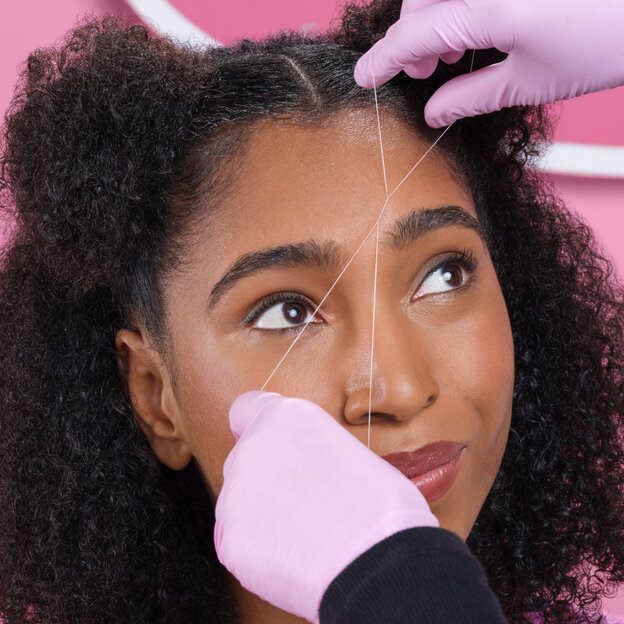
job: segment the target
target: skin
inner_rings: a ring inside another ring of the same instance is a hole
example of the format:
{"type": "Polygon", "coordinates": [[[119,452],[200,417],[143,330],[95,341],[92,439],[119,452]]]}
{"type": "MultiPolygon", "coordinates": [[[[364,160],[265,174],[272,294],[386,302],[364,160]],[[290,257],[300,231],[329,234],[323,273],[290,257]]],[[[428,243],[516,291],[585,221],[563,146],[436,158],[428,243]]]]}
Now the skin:
{"type": "MultiPolygon", "coordinates": [[[[127,367],[129,389],[140,424],[159,460],[177,470],[196,460],[214,501],[222,487],[222,466],[235,441],[228,424],[228,409],[238,394],[261,387],[296,335],[265,328],[283,315],[280,302],[249,326],[242,322],[251,306],[274,292],[300,292],[311,301],[310,314],[377,219],[385,198],[376,121],[370,111],[341,112],[326,127],[301,127],[264,122],[255,127],[226,200],[206,220],[206,227],[195,233],[182,269],[165,281],[164,296],[171,340],[168,354],[158,353],[146,332],[120,331],[116,345],[127,367]],[[339,256],[334,266],[272,267],[237,281],[211,308],[208,304],[212,288],[242,254],[309,240],[333,241],[339,256]]],[[[505,449],[510,422],[514,377],[512,336],[506,307],[489,254],[477,230],[453,224],[428,233],[397,249],[390,235],[396,221],[412,213],[452,205],[477,218],[469,191],[434,150],[392,196],[381,219],[377,292],[372,406],[371,449],[380,455],[416,448],[441,439],[467,444],[460,474],[451,489],[431,506],[441,525],[466,539],[493,483],[505,449]],[[469,249],[477,265],[474,274],[455,266],[450,284],[442,277],[449,267],[430,275],[438,260],[469,249]]],[[[375,243],[371,236],[266,389],[315,401],[366,445],[375,243]]],[[[428,147],[400,120],[384,113],[382,123],[389,191],[394,188],[428,147]]],[[[304,621],[276,609],[228,578],[244,622],[294,623],[304,621]]]]}

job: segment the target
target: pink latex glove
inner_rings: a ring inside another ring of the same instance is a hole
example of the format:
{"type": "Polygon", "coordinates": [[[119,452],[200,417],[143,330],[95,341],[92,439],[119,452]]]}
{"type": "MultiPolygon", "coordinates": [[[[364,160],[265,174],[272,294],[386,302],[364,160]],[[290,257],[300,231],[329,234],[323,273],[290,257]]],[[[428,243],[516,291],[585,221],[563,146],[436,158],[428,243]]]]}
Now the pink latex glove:
{"type": "Polygon", "coordinates": [[[276,393],[248,392],[237,398],[230,409],[230,426],[238,441],[224,464],[224,484],[217,500],[214,539],[219,559],[244,587],[279,608],[315,623],[319,623],[319,608],[324,593],[335,577],[355,559],[377,543],[401,530],[421,526],[439,526],[418,488],[398,470],[367,448],[318,405],[302,399],[286,398],[276,393]]]}
{"type": "Polygon", "coordinates": [[[425,108],[425,120],[432,127],[447,125],[459,118],[490,112],[512,105],[534,105],[566,99],[624,84],[624,0],[404,0],[400,20],[389,28],[384,38],[376,43],[358,62],[355,69],[355,81],[364,88],[382,84],[402,70],[414,78],[425,78],[432,74],[440,58],[449,63],[455,62],[469,49],[496,48],[509,55],[503,62],[454,78],[442,86],[430,99],[425,108]]]}

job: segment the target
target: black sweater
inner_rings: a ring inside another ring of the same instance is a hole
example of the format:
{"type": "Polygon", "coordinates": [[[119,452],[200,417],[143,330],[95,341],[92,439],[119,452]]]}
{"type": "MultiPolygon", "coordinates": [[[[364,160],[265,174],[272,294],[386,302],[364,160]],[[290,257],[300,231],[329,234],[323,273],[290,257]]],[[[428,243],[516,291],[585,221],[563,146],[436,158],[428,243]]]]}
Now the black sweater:
{"type": "Polygon", "coordinates": [[[506,620],[496,597],[489,586],[483,568],[460,538],[446,530],[429,527],[403,530],[377,544],[359,557],[337,576],[324,594],[320,609],[320,624],[504,624],[506,620]]]}

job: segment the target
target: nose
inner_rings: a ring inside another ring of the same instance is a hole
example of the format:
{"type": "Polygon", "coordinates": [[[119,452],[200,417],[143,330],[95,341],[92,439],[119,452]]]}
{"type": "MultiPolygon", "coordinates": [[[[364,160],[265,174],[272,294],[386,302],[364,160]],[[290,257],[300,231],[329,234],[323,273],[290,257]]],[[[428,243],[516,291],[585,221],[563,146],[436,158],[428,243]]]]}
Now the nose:
{"type": "MultiPolygon", "coordinates": [[[[424,330],[404,315],[380,315],[376,320],[372,379],[371,416],[374,420],[387,419],[399,422],[410,419],[434,403],[439,395],[439,386],[434,376],[431,364],[433,354],[428,352],[427,341],[422,334],[424,330]]],[[[358,343],[347,357],[351,360],[348,365],[353,374],[348,384],[344,415],[345,420],[352,425],[368,423],[370,364],[370,326],[368,340],[355,339],[358,343]],[[362,345],[368,345],[368,353],[364,355],[362,345]]]]}

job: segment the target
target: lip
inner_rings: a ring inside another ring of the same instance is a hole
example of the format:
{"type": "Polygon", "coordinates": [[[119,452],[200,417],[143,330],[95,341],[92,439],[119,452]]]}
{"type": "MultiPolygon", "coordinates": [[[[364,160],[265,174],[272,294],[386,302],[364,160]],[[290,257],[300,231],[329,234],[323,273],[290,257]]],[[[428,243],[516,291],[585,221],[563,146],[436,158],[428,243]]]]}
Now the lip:
{"type": "Polygon", "coordinates": [[[427,501],[431,503],[443,497],[453,485],[459,474],[466,444],[444,441],[438,441],[414,450],[385,455],[383,458],[400,471],[417,486],[427,501]]]}

